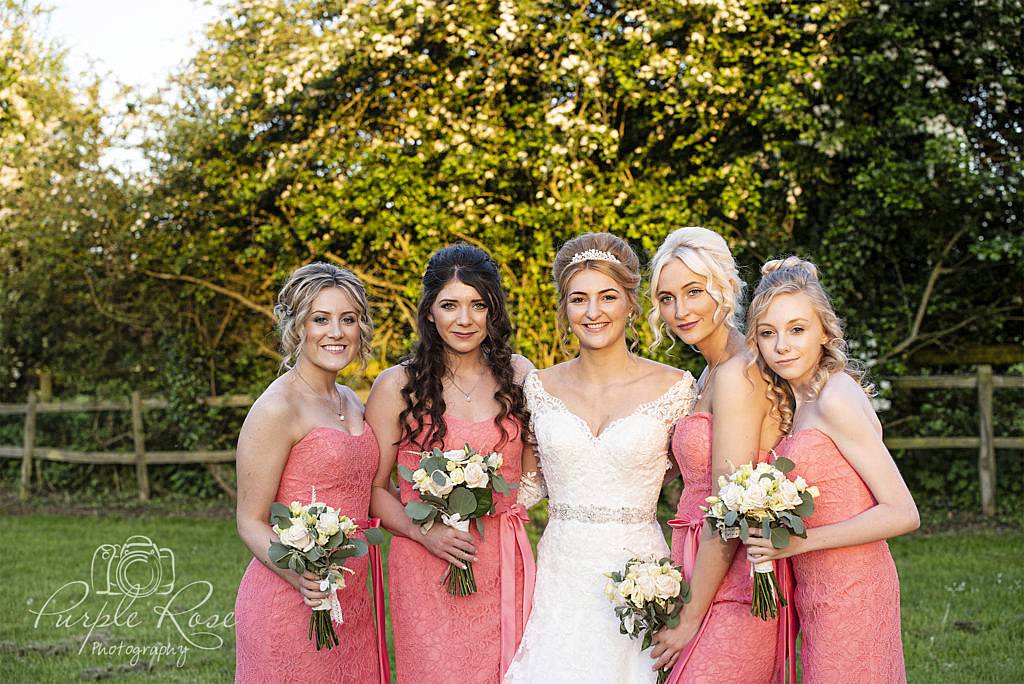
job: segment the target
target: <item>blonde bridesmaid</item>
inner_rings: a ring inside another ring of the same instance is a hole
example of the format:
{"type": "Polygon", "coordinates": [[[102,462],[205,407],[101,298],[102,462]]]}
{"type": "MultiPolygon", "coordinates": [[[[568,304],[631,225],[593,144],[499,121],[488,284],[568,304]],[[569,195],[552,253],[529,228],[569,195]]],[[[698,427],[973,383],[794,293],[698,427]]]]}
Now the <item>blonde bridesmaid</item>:
{"type": "Polygon", "coordinates": [[[842,326],[820,281],[813,263],[792,256],[765,264],[749,310],[747,338],[788,435],[776,450],[797,464],[791,476],[799,476],[820,489],[813,514],[807,518],[807,539],[792,537],[786,549],[775,549],[768,540],[750,536],[746,555],[753,562],[791,558],[796,584],[795,606],[800,619],[802,638],[802,671],[804,684],[829,683],[906,682],[901,636],[899,579],[885,539],[913,531],[920,524],[917,509],[901,475],[884,444],[881,427],[868,398],[872,388],[847,358],[842,326]]]}
{"type": "Polygon", "coordinates": [[[767,385],[754,366],[754,355],[747,349],[739,324],[744,288],[728,245],[721,235],[702,227],[687,227],[671,232],[657,252],[651,264],[651,293],[653,308],[649,319],[657,345],[664,335],[697,349],[707,364],[698,381],[699,393],[694,412],[678,421],[672,436],[672,451],[685,483],[673,522],[672,559],[681,566],[691,587],[691,601],[684,606],[679,627],[658,633],[651,654],[657,666],[675,665],[668,682],[738,681],[763,684],[771,681],[777,664],[777,620],[766,621],[750,614],[752,586],[749,564],[737,541],[723,542],[705,525],[701,507],[716,488],[717,479],[740,464],[764,461],[781,435],[778,418],[767,395],[767,385]]]}
{"type": "Polygon", "coordinates": [[[344,565],[355,572],[338,595],[344,614],[344,624],[335,625],[341,644],[319,653],[308,633],[311,610],[327,598],[312,573],[302,575],[277,567],[268,558],[269,543],[276,538],[268,522],[271,503],[309,502],[313,486],[318,498],[364,527],[376,524],[367,520],[372,479],[377,470],[378,448],[372,428],[364,421],[363,405],[352,389],[337,383],[338,373],[354,361],[368,358],[373,327],[363,285],[351,272],[330,264],[314,263],[295,270],[280,292],[276,309],[286,372],[273,381],[253,405],[240,432],[237,450],[238,491],[237,526],[239,535],[254,556],[240,583],[236,603],[236,682],[331,682],[361,684],[389,681],[384,628],[383,584],[379,553],[371,546],[370,558],[349,558],[344,565]],[[366,587],[368,572],[373,575],[373,601],[366,587]]]}

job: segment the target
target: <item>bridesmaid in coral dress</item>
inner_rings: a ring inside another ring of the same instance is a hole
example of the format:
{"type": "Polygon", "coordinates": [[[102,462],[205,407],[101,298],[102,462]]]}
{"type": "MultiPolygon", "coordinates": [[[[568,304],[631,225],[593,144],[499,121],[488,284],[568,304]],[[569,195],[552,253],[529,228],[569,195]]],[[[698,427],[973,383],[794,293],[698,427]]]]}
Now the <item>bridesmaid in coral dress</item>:
{"type": "Polygon", "coordinates": [[[511,353],[508,340],[512,332],[497,265],[483,250],[461,243],[434,253],[425,271],[418,316],[419,343],[404,363],[384,371],[376,380],[368,400],[367,417],[378,436],[382,456],[374,484],[371,510],[394,535],[389,552],[389,586],[398,683],[499,683],[517,648],[530,607],[534,561],[523,523],[529,518],[514,496],[495,495],[495,514],[484,518],[484,534],[461,532],[438,522],[425,533],[405,514],[403,505],[420,497],[405,480],[396,499],[390,480],[396,461],[416,470],[420,452],[429,448],[456,449],[468,444],[480,452],[497,451],[503,455],[502,474],[509,483],[519,481],[524,450],[523,426],[529,425],[521,384],[532,363],[511,353]],[[470,596],[450,596],[440,582],[449,562],[472,564],[478,590],[470,596]]]}
{"type": "Polygon", "coordinates": [[[705,524],[701,509],[719,477],[740,464],[763,460],[781,435],[778,418],[766,393],[767,384],[757,372],[736,321],[742,303],[743,285],[726,242],[720,235],[702,227],[679,228],[667,237],[652,261],[651,294],[654,306],[649,319],[658,344],[666,329],[670,336],[698,349],[708,364],[698,382],[700,393],[693,414],[678,421],[672,437],[672,451],[684,480],[684,489],[672,525],[672,557],[691,584],[691,600],[683,609],[679,627],[658,633],[651,655],[658,660],[655,666],[674,665],[669,682],[705,682],[740,681],[754,684],[771,682],[777,663],[777,620],[765,621],[750,614],[752,587],[750,565],[736,540],[723,544],[705,524]]]}
{"type": "Polygon", "coordinates": [[[792,476],[799,476],[820,490],[813,514],[807,518],[807,539],[793,537],[785,549],[774,549],[769,541],[752,536],[748,542],[748,558],[755,562],[791,557],[796,586],[795,608],[799,616],[802,636],[802,674],[805,683],[906,682],[900,627],[899,580],[885,539],[912,531],[920,524],[916,506],[882,439],[881,427],[867,396],[873,390],[847,359],[842,327],[811,263],[795,257],[766,263],[748,315],[748,344],[759,352],[758,366],[775,391],[784,429],[791,432],[776,451],[796,463],[792,476]]]}
{"type": "Polygon", "coordinates": [[[314,486],[317,500],[325,502],[363,527],[374,524],[366,520],[379,453],[373,431],[364,421],[362,403],[351,389],[335,383],[339,372],[357,357],[366,358],[373,328],[363,286],[350,272],[329,264],[315,263],[294,271],[280,293],[276,309],[287,371],[274,381],[255,402],[240,432],[237,453],[238,486],[237,525],[241,538],[254,556],[243,576],[236,600],[236,681],[248,684],[262,682],[337,682],[355,684],[388,683],[389,677],[384,631],[383,590],[379,554],[373,546],[369,557],[348,559],[344,565],[356,572],[338,592],[344,623],[334,625],[341,644],[329,650],[317,651],[308,631],[312,608],[328,598],[311,572],[302,576],[274,565],[268,558],[268,547],[275,536],[268,523],[271,503],[309,502],[314,486]],[[373,573],[374,598],[367,589],[367,573],[373,573]]]}

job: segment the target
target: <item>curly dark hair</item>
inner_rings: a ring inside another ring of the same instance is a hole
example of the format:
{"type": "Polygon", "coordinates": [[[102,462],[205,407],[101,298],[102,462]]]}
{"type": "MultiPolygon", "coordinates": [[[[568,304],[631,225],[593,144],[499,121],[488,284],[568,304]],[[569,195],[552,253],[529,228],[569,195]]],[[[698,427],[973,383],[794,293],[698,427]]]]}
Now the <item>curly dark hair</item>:
{"type": "Polygon", "coordinates": [[[487,307],[486,337],[481,346],[484,359],[498,386],[494,396],[501,408],[494,420],[501,433],[500,447],[512,438],[503,424],[506,417],[512,415],[519,424],[519,433],[525,437],[529,424],[529,416],[522,387],[516,384],[510,342],[512,328],[498,266],[485,251],[465,243],[458,243],[441,249],[432,255],[422,278],[422,289],[417,312],[418,341],[411,353],[402,360],[407,372],[407,380],[401,391],[406,406],[399,416],[403,432],[399,442],[408,441],[425,448],[442,445],[448,429],[443,417],[446,410],[442,381],[447,371],[445,345],[434,323],[429,320],[430,311],[441,289],[453,279],[475,288],[487,307]],[[429,431],[425,428],[423,418],[429,414],[429,431]]]}

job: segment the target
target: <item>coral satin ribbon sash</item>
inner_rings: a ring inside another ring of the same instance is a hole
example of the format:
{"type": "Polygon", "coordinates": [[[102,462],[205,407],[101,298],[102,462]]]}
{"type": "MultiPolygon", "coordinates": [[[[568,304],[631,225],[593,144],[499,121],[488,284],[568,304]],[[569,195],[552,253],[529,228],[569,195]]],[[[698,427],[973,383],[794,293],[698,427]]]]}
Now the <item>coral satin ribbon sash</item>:
{"type": "Polygon", "coordinates": [[[775,571],[780,588],[787,603],[785,607],[780,609],[780,618],[778,622],[778,637],[776,658],[777,678],[778,684],[786,684],[787,676],[789,684],[796,684],[796,638],[799,626],[795,605],[795,595],[796,587],[790,559],[786,558],[780,561],[775,561],[775,571]]]}
{"type": "MultiPolygon", "coordinates": [[[[374,612],[377,634],[377,650],[381,684],[390,684],[390,676],[389,659],[386,640],[385,607],[382,559],[379,546],[370,544],[368,553],[374,606],[374,612]]],[[[364,528],[380,528],[380,519],[372,518],[368,520],[356,521],[357,527],[364,528]]]]}
{"type": "MultiPolygon", "coordinates": [[[[678,518],[667,521],[670,527],[684,531],[683,552],[683,572],[688,581],[692,578],[697,553],[700,542],[700,536],[705,524],[703,515],[695,518],[678,518]]],[[[714,607],[713,602],[704,617],[698,631],[681,652],[665,684],[676,684],[680,679],[688,661],[700,640],[708,624],[714,607]]]]}
{"type": "Polygon", "coordinates": [[[514,504],[506,511],[498,515],[500,542],[500,589],[501,595],[500,618],[500,647],[502,673],[506,672],[515,654],[517,643],[515,604],[516,596],[516,551],[521,556],[524,569],[524,580],[522,610],[522,622],[524,629],[531,611],[535,577],[535,565],[531,546],[523,524],[529,521],[527,511],[519,504],[514,504]]]}

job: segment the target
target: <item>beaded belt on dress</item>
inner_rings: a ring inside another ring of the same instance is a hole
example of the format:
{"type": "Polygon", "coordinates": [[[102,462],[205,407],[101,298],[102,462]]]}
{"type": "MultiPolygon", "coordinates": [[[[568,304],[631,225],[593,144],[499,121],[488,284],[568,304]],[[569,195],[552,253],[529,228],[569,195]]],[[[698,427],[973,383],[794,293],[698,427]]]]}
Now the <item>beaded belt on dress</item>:
{"type": "Polygon", "coordinates": [[[652,509],[636,507],[609,507],[593,505],[579,505],[557,504],[551,503],[548,508],[549,518],[592,523],[644,523],[656,521],[656,513],[652,509]]]}

